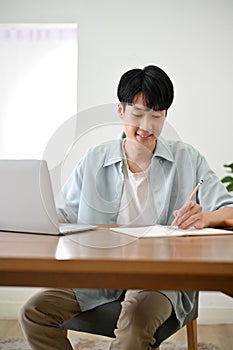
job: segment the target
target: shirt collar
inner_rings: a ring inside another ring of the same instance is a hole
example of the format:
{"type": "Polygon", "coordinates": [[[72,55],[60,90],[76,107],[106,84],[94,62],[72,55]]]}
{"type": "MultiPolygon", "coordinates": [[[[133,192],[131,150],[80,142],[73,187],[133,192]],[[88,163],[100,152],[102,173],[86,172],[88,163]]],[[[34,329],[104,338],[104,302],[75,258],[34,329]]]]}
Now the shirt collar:
{"type": "MultiPolygon", "coordinates": [[[[122,149],[122,144],[123,140],[122,138],[109,142],[109,146],[107,149],[103,166],[105,167],[123,161],[124,157],[122,149]]],[[[161,137],[157,138],[157,143],[155,151],[153,157],[159,157],[165,159],[169,161],[174,162],[174,157],[171,151],[169,141],[166,140],[161,137]]]]}
{"type": "Polygon", "coordinates": [[[159,157],[167,160],[173,162],[175,161],[173,154],[171,150],[170,143],[170,141],[163,139],[165,138],[159,137],[157,140],[156,148],[154,153],[153,157],[159,157]]]}
{"type": "Polygon", "coordinates": [[[103,166],[105,167],[119,162],[122,162],[123,158],[122,145],[123,140],[122,139],[118,139],[113,141],[112,140],[109,144],[109,147],[107,148],[107,152],[106,152],[103,166]]]}

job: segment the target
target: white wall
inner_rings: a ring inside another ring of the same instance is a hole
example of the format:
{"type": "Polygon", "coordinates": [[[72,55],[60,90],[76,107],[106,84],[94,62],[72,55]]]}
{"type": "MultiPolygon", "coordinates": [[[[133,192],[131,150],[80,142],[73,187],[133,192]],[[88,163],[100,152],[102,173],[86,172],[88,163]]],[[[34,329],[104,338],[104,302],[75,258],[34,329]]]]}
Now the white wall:
{"type": "MultiPolygon", "coordinates": [[[[221,178],[224,174],[222,163],[233,162],[233,140],[232,136],[233,124],[232,112],[233,52],[232,42],[233,30],[233,0],[139,0],[113,0],[0,0],[0,22],[77,22],[79,27],[78,88],[78,111],[102,104],[116,102],[116,85],[121,74],[128,69],[149,64],[156,64],[164,68],[174,81],[176,92],[175,102],[169,113],[169,120],[176,129],[183,140],[191,143],[205,155],[211,166],[221,178]]],[[[231,299],[218,295],[218,305],[222,303],[222,307],[233,308],[231,299]]],[[[211,298],[207,297],[204,303],[204,307],[212,306],[211,298]]],[[[0,115],[0,121],[4,116],[0,115]]]]}
{"type": "Polygon", "coordinates": [[[232,128],[233,124],[231,100],[232,100],[233,62],[232,36],[233,32],[233,2],[229,0],[143,0],[113,0],[40,0],[0,0],[0,22],[77,22],[79,26],[79,51],[78,66],[79,70],[78,89],[78,109],[82,110],[96,105],[115,102],[116,85],[121,74],[127,69],[153,63],[161,66],[169,73],[175,83],[176,93],[175,103],[170,112],[169,119],[175,126],[181,137],[195,146],[205,154],[210,164],[221,177],[224,172],[223,163],[232,161],[232,128]]]}

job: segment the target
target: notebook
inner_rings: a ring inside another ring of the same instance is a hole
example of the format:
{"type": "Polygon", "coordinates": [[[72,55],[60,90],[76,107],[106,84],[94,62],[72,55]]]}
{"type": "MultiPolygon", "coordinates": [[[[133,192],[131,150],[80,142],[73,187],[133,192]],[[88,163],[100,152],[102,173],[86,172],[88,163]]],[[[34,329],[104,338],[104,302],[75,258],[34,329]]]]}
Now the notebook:
{"type": "Polygon", "coordinates": [[[110,228],[110,230],[128,235],[139,238],[160,237],[169,237],[188,236],[215,235],[233,235],[233,231],[222,229],[212,228],[208,228],[198,229],[192,228],[184,230],[174,226],[160,225],[153,225],[155,226],[125,227],[116,227],[110,228]]]}
{"type": "Polygon", "coordinates": [[[98,226],[86,224],[59,224],[56,210],[50,176],[47,165],[46,160],[0,160],[0,231],[11,231],[44,234],[60,235],[79,232],[96,229],[98,226]]]}

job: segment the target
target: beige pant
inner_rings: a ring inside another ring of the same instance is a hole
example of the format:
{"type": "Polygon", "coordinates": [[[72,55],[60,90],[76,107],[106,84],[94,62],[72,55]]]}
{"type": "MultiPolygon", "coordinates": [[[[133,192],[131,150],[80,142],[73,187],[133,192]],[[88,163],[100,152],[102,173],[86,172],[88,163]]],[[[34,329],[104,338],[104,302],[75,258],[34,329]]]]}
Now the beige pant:
{"type": "MultiPolygon", "coordinates": [[[[72,289],[43,289],[29,299],[27,303],[21,308],[19,316],[19,321],[25,336],[32,350],[72,350],[72,347],[67,337],[66,332],[59,327],[66,321],[80,313],[80,308],[72,289]]],[[[172,309],[171,303],[165,296],[158,292],[154,291],[147,291],[139,292],[130,290],[126,292],[125,299],[122,303],[122,309],[115,332],[117,338],[111,341],[110,350],[147,350],[150,343],[152,344],[156,341],[153,336],[159,326],[171,315],[172,309]]]]}

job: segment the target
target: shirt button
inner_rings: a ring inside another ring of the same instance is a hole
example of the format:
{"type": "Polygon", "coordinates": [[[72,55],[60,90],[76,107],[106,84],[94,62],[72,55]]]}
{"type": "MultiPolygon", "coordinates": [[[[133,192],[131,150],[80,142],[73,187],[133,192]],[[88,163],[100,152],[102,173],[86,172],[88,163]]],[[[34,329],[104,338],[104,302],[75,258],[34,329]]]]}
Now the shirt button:
{"type": "Polygon", "coordinates": [[[161,164],[163,164],[164,160],[163,162],[163,159],[160,159],[159,162],[161,164]]]}

